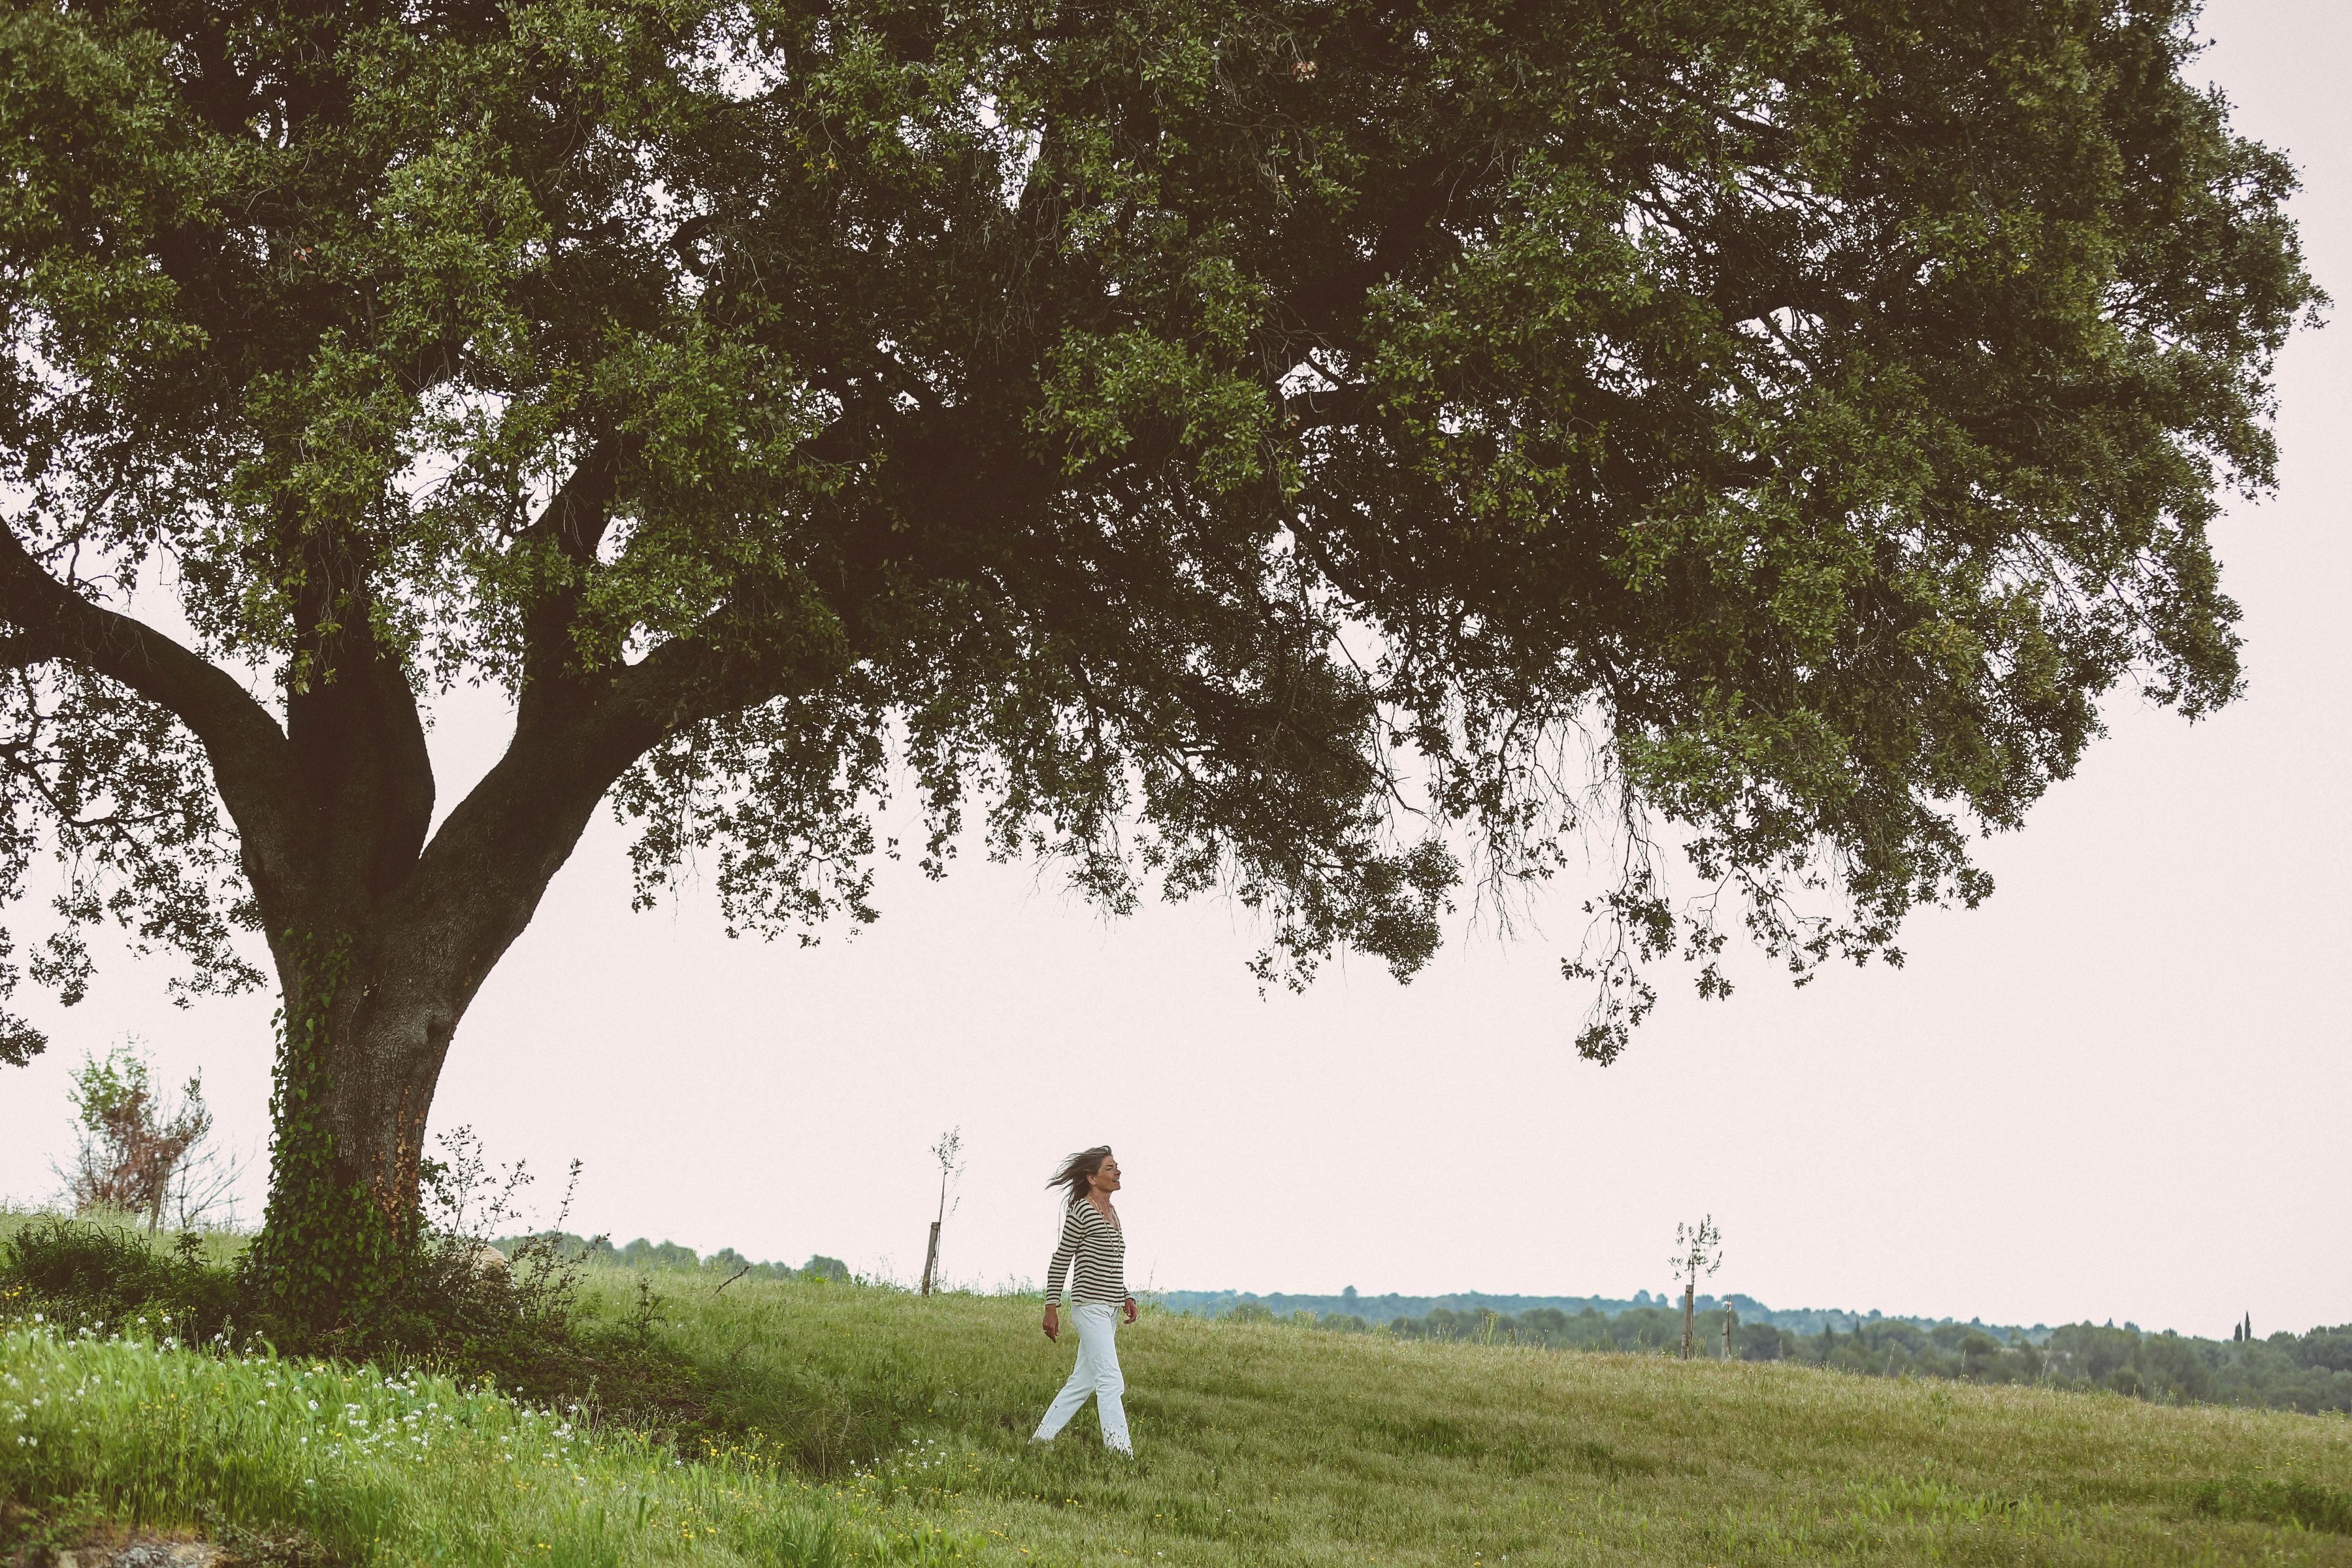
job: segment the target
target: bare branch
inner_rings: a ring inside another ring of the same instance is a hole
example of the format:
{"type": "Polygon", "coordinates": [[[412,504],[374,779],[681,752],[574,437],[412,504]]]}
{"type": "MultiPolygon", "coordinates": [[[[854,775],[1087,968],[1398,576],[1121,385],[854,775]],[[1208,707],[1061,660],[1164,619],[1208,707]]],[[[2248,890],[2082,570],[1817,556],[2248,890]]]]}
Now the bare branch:
{"type": "Polygon", "coordinates": [[[562,563],[551,567],[554,576],[524,617],[524,676],[518,706],[524,722],[535,723],[545,705],[568,697],[576,707],[580,695],[574,665],[577,654],[572,637],[583,595],[584,577],[593,569],[612,519],[622,470],[642,443],[642,437],[628,437],[603,439],[591,447],[516,543],[517,550],[553,549],[562,563]]]}
{"type": "Polygon", "coordinates": [[[290,857],[288,741],[277,721],[232,675],[143,622],[84,599],[44,571],[12,529],[0,524],[0,616],[19,629],[0,640],[0,661],[20,667],[54,658],[80,664],[162,706],[184,723],[205,747],[222,796],[241,835],[247,855],[265,865],[286,864],[290,857]]]}
{"type": "Polygon", "coordinates": [[[1370,416],[1378,405],[1372,387],[1351,384],[1326,388],[1307,390],[1282,399],[1283,424],[1291,428],[1307,429],[1360,424],[1370,416]]]}

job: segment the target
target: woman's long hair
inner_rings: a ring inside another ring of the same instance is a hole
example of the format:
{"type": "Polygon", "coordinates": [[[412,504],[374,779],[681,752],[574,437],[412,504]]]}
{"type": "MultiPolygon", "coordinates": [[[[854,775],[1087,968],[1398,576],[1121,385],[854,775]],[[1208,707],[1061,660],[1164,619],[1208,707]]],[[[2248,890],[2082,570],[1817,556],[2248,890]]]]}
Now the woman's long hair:
{"type": "Polygon", "coordinates": [[[1066,1202],[1075,1204],[1086,1196],[1090,1190],[1092,1179],[1113,1152],[1109,1146],[1103,1144],[1068,1155],[1046,1184],[1066,1189],[1066,1202]]]}

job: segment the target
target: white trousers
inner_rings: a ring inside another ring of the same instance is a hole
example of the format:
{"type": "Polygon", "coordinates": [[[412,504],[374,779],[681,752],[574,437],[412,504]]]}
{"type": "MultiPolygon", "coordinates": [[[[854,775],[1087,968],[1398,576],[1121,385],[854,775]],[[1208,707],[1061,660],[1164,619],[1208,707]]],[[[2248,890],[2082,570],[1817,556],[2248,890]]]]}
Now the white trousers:
{"type": "Polygon", "coordinates": [[[1084,1302],[1071,1305],[1066,1319],[1078,1336],[1079,1351],[1074,1371],[1045,1413],[1034,1435],[1039,1441],[1051,1441],[1085,1405],[1089,1395],[1095,1395],[1105,1447],[1121,1454],[1133,1453],[1122,1400],[1124,1383],[1116,1351],[1116,1330],[1121,1308],[1108,1303],[1084,1302]]]}

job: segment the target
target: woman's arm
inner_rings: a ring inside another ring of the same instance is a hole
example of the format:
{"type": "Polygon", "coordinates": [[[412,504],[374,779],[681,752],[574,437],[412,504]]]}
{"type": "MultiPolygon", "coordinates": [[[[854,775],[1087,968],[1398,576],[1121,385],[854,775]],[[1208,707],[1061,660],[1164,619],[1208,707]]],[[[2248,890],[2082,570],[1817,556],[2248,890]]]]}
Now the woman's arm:
{"type": "Polygon", "coordinates": [[[1083,1235],[1079,1216],[1074,1207],[1066,1214],[1058,1246],[1049,1264],[1046,1300],[1049,1307],[1058,1306],[1062,1298],[1065,1280],[1071,1268],[1083,1235]]]}
{"type": "Polygon", "coordinates": [[[1059,1244],[1049,1264],[1047,1300],[1043,1317],[1043,1330],[1049,1342],[1058,1342],[1058,1308],[1066,1275],[1072,1267],[1081,1234],[1078,1215],[1074,1206],[1066,1215],[1059,1244]]]}

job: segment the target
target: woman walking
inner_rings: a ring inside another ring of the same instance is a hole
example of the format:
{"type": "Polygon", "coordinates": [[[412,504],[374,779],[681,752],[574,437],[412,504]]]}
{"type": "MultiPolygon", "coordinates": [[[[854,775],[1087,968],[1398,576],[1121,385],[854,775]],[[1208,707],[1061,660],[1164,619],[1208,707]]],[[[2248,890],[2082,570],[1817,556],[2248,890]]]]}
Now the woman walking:
{"type": "Polygon", "coordinates": [[[1049,1341],[1059,1342],[1059,1308],[1066,1271],[1070,1275],[1071,1320],[1079,1338],[1079,1352],[1073,1373],[1043,1417],[1032,1442],[1049,1443],[1094,1394],[1104,1442],[1110,1452],[1133,1457],[1122,1401],[1124,1384],[1116,1352],[1116,1331],[1120,1313],[1130,1325],[1137,1320],[1137,1306],[1123,1286],[1124,1237],[1110,1195],[1121,1187],[1119,1168],[1108,1146],[1098,1146],[1069,1156],[1047,1185],[1066,1188],[1068,1197],[1060,1240],[1050,1264],[1043,1329],[1049,1341]]]}

